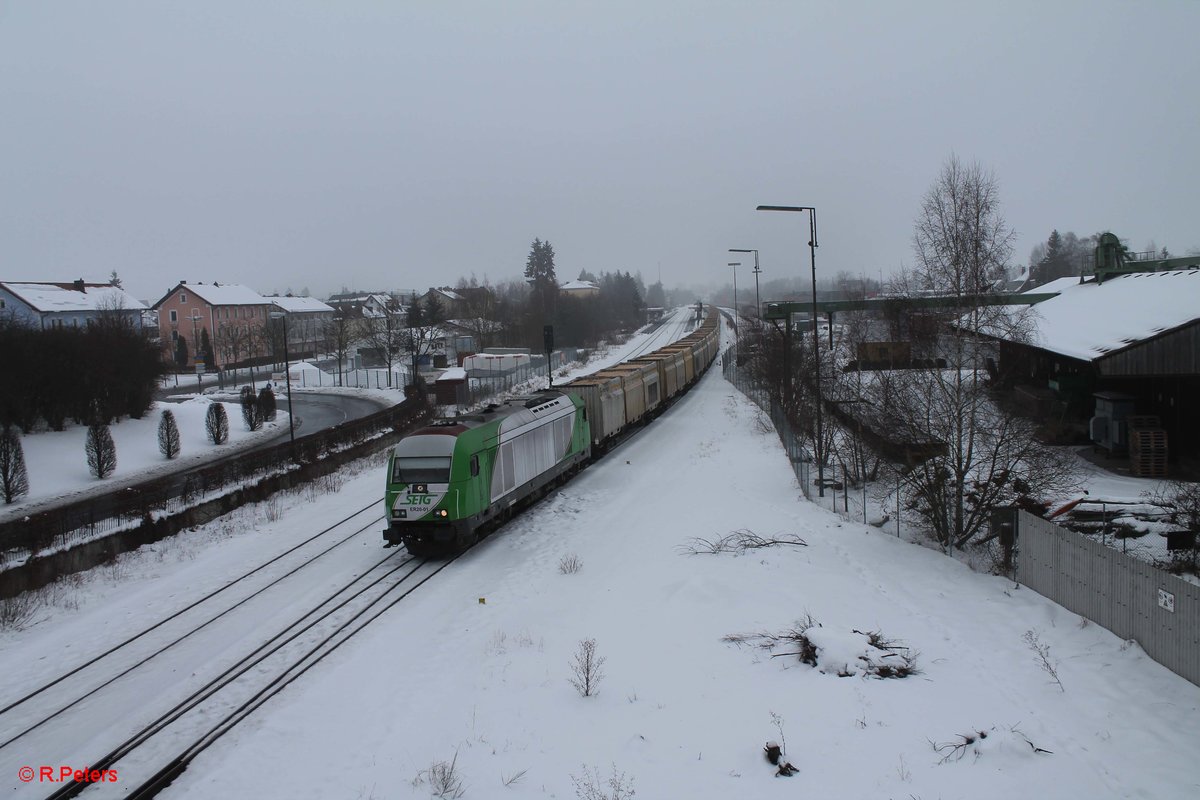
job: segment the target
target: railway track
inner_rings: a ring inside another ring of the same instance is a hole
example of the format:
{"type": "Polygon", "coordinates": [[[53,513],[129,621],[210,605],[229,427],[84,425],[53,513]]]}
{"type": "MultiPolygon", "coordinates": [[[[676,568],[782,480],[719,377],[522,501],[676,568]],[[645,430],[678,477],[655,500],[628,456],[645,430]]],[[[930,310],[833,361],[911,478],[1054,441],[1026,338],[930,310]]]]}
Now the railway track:
{"type": "Polygon", "coordinates": [[[103,795],[143,798],[153,797],[186,770],[191,761],[273,697],[453,562],[453,558],[433,563],[394,551],[375,563],[371,569],[344,585],[280,628],[270,639],[133,733],[100,757],[86,760],[92,770],[118,770],[121,783],[102,785],[79,782],[67,783],[48,796],[56,799],[74,797],[93,786],[103,795]]]}
{"type": "Polygon", "coordinates": [[[308,538],[50,680],[24,690],[0,708],[0,769],[7,778],[17,774],[17,764],[80,764],[99,769],[97,760],[82,760],[83,755],[96,755],[100,742],[128,732],[147,741],[196,705],[225,688],[242,673],[291,644],[314,626],[328,626],[327,619],[380,586],[396,571],[384,566],[398,560],[393,552],[364,568],[358,555],[343,545],[377,532],[380,515],[364,513],[380,506],[376,500],[308,538]],[[262,644],[261,621],[279,619],[279,609],[305,608],[293,598],[298,588],[305,599],[313,593],[308,582],[287,581],[310,565],[336,557],[340,547],[349,568],[359,573],[262,644]],[[171,705],[177,717],[151,719],[157,709],[171,705]],[[369,577],[379,576],[364,589],[354,589],[369,577]],[[155,698],[156,707],[144,701],[147,696],[155,698]],[[233,652],[241,645],[249,653],[233,652]]]}
{"type": "Polygon", "coordinates": [[[623,360],[631,360],[681,339],[693,326],[690,315],[692,310],[686,308],[682,310],[677,310],[669,317],[664,318],[658,328],[648,336],[637,348],[625,355],[623,360]]]}

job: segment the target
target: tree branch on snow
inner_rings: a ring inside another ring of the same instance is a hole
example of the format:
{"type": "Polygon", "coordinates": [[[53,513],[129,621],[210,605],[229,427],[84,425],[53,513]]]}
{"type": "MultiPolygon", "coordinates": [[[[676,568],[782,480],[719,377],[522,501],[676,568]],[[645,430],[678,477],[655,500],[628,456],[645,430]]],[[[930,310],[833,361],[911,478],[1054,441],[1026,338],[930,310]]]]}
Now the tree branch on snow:
{"type": "Polygon", "coordinates": [[[682,552],[689,555],[704,554],[720,554],[725,553],[742,554],[749,550],[758,549],[774,546],[807,546],[806,542],[795,534],[778,534],[773,538],[764,537],[746,529],[741,529],[714,540],[697,537],[691,539],[681,547],[682,552]]]}

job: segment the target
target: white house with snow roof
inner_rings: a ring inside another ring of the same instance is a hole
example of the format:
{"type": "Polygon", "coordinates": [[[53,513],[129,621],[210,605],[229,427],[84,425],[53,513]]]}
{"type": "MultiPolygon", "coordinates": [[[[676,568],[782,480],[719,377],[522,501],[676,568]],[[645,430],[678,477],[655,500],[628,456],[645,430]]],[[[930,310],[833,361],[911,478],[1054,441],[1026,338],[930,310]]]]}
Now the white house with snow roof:
{"type": "Polygon", "coordinates": [[[0,317],[41,329],[56,327],[82,327],[99,322],[104,315],[113,315],[137,330],[142,330],[142,314],[148,309],[144,304],[111,283],[90,283],[79,279],[72,282],[26,282],[14,281],[0,282],[0,317]]]}
{"type": "Polygon", "coordinates": [[[328,324],[332,321],[334,310],[331,306],[315,298],[286,295],[288,296],[266,296],[277,311],[284,312],[288,336],[288,355],[294,358],[300,356],[307,357],[312,356],[321,350],[328,324]]]}
{"type": "Polygon", "coordinates": [[[581,280],[575,280],[564,283],[559,287],[561,292],[567,295],[581,298],[598,296],[600,292],[600,287],[591,281],[581,280]]]}

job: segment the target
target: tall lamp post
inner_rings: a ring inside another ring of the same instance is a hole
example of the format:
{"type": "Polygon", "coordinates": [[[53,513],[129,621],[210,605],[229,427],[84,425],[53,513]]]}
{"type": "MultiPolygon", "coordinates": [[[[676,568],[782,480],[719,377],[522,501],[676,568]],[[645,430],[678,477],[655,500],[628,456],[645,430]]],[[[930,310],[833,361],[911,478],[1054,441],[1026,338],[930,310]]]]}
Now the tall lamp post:
{"type": "Polygon", "coordinates": [[[730,262],[726,265],[733,268],[733,289],[735,334],[735,344],[740,342],[738,316],[737,290],[736,281],[736,267],[741,265],[741,262],[730,262]]]}
{"type": "Polygon", "coordinates": [[[817,308],[815,250],[818,246],[815,219],[816,211],[815,207],[760,205],[755,210],[765,211],[808,212],[810,217],[810,238],[809,242],[811,266],[812,290],[812,334],[815,362],[816,410],[816,440],[814,449],[817,462],[819,496],[824,497],[823,458],[822,399],[821,384],[821,373],[817,319],[817,308]]]}
{"type": "Polygon", "coordinates": [[[753,253],[754,257],[754,268],[753,272],[755,277],[756,293],[756,314],[759,320],[761,320],[761,304],[759,290],[759,275],[761,271],[759,265],[759,251],[756,249],[731,249],[727,252],[736,253],[753,253]]]}
{"type": "Polygon", "coordinates": [[[290,381],[290,359],[288,343],[288,336],[287,313],[283,311],[277,312],[270,312],[270,318],[276,320],[282,320],[285,361],[285,375],[289,410],[289,432],[291,445],[294,451],[294,411],[292,403],[292,399],[290,381]]]}
{"type": "Polygon", "coordinates": [[[202,371],[200,367],[201,362],[201,355],[199,351],[199,339],[197,333],[197,321],[204,318],[194,312],[190,317],[193,327],[193,340],[192,344],[193,350],[193,360],[197,367],[196,371],[198,386],[198,391],[202,384],[201,375],[202,377],[202,371]]]}

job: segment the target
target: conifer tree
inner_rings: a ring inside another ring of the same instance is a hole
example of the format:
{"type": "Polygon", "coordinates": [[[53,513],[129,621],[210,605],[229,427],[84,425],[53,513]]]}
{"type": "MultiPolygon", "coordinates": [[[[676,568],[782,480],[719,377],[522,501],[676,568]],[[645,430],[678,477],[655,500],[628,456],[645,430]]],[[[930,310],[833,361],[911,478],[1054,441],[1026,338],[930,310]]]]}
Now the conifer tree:
{"type": "Polygon", "coordinates": [[[85,451],[89,468],[92,474],[99,479],[107,478],[115,471],[117,464],[116,448],[108,425],[97,415],[89,426],[85,440],[85,451]]]}
{"type": "Polygon", "coordinates": [[[216,445],[224,444],[228,440],[229,428],[228,418],[223,403],[215,402],[210,405],[206,414],[206,431],[209,439],[216,445]]]}
{"type": "Polygon", "coordinates": [[[13,426],[5,425],[0,433],[0,487],[6,504],[10,504],[19,497],[29,492],[29,483],[20,438],[13,426]]]}
{"type": "Polygon", "coordinates": [[[163,410],[158,429],[158,443],[160,451],[169,461],[179,455],[181,447],[180,434],[172,410],[163,410]]]}

